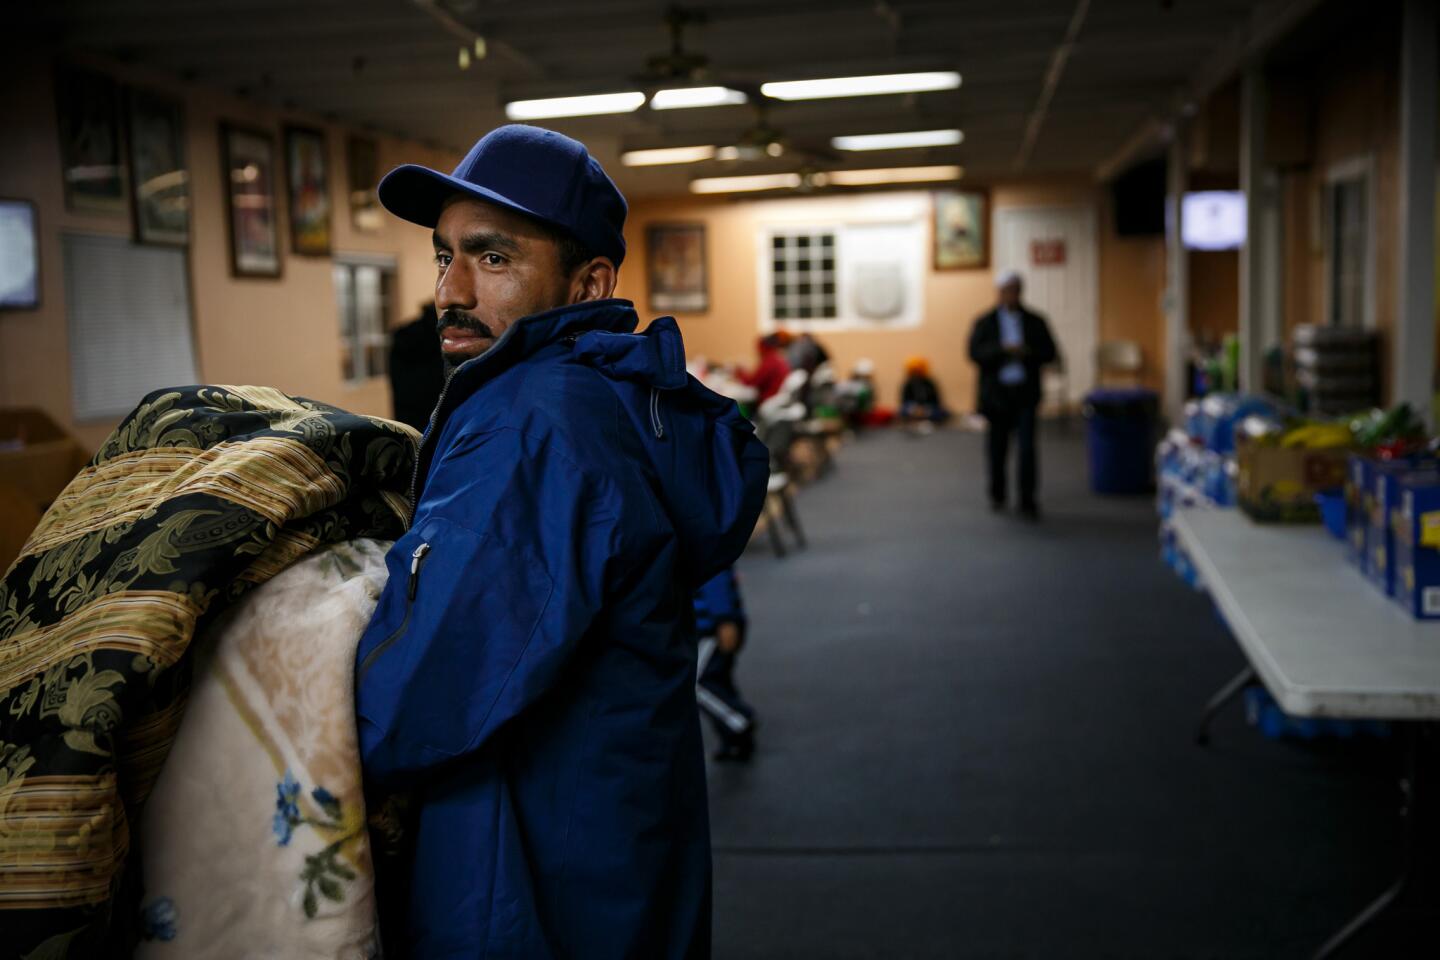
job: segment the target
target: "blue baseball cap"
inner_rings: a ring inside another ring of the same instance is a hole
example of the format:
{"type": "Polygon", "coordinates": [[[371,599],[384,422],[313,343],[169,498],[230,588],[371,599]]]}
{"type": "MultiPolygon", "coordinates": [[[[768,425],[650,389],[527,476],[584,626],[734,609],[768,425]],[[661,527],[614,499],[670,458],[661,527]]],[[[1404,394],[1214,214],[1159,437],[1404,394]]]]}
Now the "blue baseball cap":
{"type": "Polygon", "coordinates": [[[528,125],[514,124],[498,127],[478,140],[451,175],[410,163],[391,170],[380,182],[377,195],[385,208],[400,218],[427,227],[435,227],[445,202],[456,193],[508,208],[569,233],[595,255],[609,258],[619,268],[626,251],[623,229],[628,209],[623,195],[582,143],[556,132],[528,125]]]}

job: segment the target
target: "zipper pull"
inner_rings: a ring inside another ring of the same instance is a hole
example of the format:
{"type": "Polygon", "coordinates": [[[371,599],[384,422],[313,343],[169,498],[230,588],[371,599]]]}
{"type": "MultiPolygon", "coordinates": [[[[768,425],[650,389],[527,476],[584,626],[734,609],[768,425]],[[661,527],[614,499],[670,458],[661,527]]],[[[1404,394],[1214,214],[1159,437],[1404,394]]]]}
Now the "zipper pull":
{"type": "Polygon", "coordinates": [[[431,546],[423,541],[413,551],[408,585],[407,598],[410,602],[414,600],[417,592],[419,569],[422,561],[429,551],[431,546]]]}

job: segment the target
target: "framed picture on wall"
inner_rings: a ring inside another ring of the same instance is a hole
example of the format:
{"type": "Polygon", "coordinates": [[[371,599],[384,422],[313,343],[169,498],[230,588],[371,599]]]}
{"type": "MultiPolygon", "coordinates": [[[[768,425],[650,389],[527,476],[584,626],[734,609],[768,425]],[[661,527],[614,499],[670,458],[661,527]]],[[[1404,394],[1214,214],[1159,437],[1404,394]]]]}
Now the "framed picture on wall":
{"type": "Polygon", "coordinates": [[[378,146],[374,140],[360,137],[351,137],[347,139],[346,160],[349,203],[352,225],[356,230],[364,232],[378,232],[383,218],[376,190],[378,182],[378,146]]]}
{"type": "Polygon", "coordinates": [[[649,226],[647,230],[647,263],[649,308],[656,311],[702,312],[708,310],[708,282],[705,226],[701,224],[662,223],[649,226]]]}
{"type": "Polygon", "coordinates": [[[276,167],[274,137],[266,132],[221,124],[223,176],[226,187],[232,270],[235,276],[278,277],[282,273],[275,194],[276,167]]]}
{"type": "Polygon", "coordinates": [[[127,96],[129,160],[136,240],[143,243],[183,245],[189,243],[190,225],[189,179],[185,161],[183,107],[178,100],[131,88],[127,96]]]}
{"type": "Polygon", "coordinates": [[[987,268],[989,264],[989,247],[990,239],[988,194],[981,190],[950,190],[933,193],[934,268],[938,270],[987,268]]]}
{"type": "Polygon", "coordinates": [[[0,198],[0,309],[36,309],[40,303],[39,251],[36,208],[30,201],[0,198]]]}
{"type": "Polygon", "coordinates": [[[126,208],[124,161],[122,149],[118,86],[108,77],[85,69],[63,66],[56,72],[56,98],[66,207],[76,212],[123,214],[126,208]]]}
{"type": "Polygon", "coordinates": [[[299,255],[326,256],[331,252],[331,204],[328,178],[327,141],[323,131],[305,127],[287,126],[284,131],[284,147],[289,221],[292,250],[299,255]]]}

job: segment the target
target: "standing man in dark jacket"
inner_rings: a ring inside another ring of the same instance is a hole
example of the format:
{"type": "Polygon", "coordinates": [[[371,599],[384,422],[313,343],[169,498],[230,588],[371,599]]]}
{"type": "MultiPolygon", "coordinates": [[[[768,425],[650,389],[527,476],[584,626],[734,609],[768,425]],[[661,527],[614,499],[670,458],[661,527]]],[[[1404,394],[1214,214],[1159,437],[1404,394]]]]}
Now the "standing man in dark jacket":
{"type": "Polygon", "coordinates": [[[361,757],[373,810],[395,809],[385,798],[407,795],[408,829],[371,831],[384,846],[402,848],[408,860],[398,881],[378,873],[386,955],[419,958],[699,958],[709,956],[711,870],[704,764],[695,693],[697,645],[691,600],[694,589],[735,560],[748,538],[765,496],[769,456],[735,406],[687,377],[683,344],[673,318],[657,319],[640,335],[633,305],[610,297],[624,256],[625,199],[581,143],[539,127],[505,126],[480,139],[451,176],[411,164],[392,171],[379,185],[380,202],[401,218],[433,229],[441,351],[453,370],[418,451],[413,526],[389,553],[390,580],[358,649],[356,695],[361,757]]]}
{"type": "Polygon", "coordinates": [[[976,320],[969,343],[970,358],[978,366],[978,411],[988,420],[987,447],[991,508],[1002,511],[1007,501],[1007,461],[1011,435],[1017,439],[1019,467],[1019,498],[1022,515],[1031,520],[1040,517],[1037,498],[1038,467],[1035,443],[1036,416],[1041,394],[1041,368],[1057,360],[1057,351],[1045,318],[1021,305],[1022,279],[1018,271],[1006,270],[996,280],[999,304],[976,320]]]}
{"type": "Polygon", "coordinates": [[[392,332],[388,358],[388,370],[391,389],[393,418],[423,432],[444,386],[445,366],[441,356],[436,311],[432,302],[421,307],[420,315],[392,332]]]}

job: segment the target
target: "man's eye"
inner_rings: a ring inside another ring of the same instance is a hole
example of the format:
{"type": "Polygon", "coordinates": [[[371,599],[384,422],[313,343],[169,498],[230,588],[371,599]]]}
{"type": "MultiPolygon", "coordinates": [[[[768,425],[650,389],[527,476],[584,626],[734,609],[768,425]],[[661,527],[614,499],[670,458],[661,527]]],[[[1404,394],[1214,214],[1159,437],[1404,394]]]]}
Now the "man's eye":
{"type": "Polygon", "coordinates": [[[448,267],[452,258],[449,254],[439,253],[434,256],[434,261],[438,268],[444,269],[448,267]]]}
{"type": "Polygon", "coordinates": [[[482,260],[487,266],[498,266],[503,265],[506,261],[504,257],[495,253],[487,253],[483,255],[482,260]]]}

